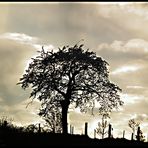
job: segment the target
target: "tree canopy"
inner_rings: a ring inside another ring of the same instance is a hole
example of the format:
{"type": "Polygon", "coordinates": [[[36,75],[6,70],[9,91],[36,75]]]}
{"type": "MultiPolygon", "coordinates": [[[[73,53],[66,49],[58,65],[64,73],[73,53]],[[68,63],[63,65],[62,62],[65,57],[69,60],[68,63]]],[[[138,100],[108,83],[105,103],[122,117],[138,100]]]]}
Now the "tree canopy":
{"type": "Polygon", "coordinates": [[[41,102],[41,108],[42,114],[46,115],[54,107],[58,108],[62,115],[62,119],[63,133],[67,133],[67,115],[68,109],[70,104],[74,104],[76,107],[80,107],[81,111],[85,111],[89,107],[94,107],[97,101],[100,105],[99,112],[111,112],[115,108],[117,108],[124,103],[120,99],[119,93],[121,90],[118,86],[113,83],[109,81],[108,63],[94,52],[89,51],[89,49],[85,50],[83,48],[83,44],[79,45],[75,44],[77,45],[71,46],[73,47],[65,46],[61,49],[60,47],[57,52],[51,51],[45,51],[43,47],[41,51],[40,50],[38,56],[32,59],[22,78],[21,77],[19,83],[25,89],[31,85],[32,91],[30,97],[39,99],[41,102]]]}

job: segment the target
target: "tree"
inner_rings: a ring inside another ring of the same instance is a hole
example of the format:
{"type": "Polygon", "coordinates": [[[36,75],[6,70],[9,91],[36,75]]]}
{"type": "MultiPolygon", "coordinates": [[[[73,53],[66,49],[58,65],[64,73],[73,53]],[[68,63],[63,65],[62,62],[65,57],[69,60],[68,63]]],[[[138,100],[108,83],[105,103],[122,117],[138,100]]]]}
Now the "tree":
{"type": "Polygon", "coordinates": [[[129,127],[132,129],[133,133],[133,137],[135,137],[135,132],[140,124],[140,123],[135,121],[135,119],[130,119],[128,123],[129,127]]]}
{"type": "Polygon", "coordinates": [[[107,119],[109,116],[105,114],[102,114],[102,121],[100,122],[98,122],[98,126],[95,131],[96,131],[97,134],[102,136],[102,140],[104,137],[108,132],[107,130],[106,130],[108,126],[107,119]]]}
{"type": "Polygon", "coordinates": [[[27,132],[33,132],[37,133],[39,128],[38,127],[37,123],[36,125],[34,124],[29,124],[29,125],[25,127],[24,131],[27,132]]]}
{"type": "Polygon", "coordinates": [[[43,109],[40,109],[40,111],[39,115],[42,116],[43,116],[43,118],[46,122],[45,127],[49,128],[48,129],[48,131],[55,133],[61,133],[62,131],[62,125],[61,120],[62,114],[61,116],[60,108],[56,106],[54,105],[56,104],[52,104],[51,106],[50,104],[50,108],[46,108],[46,112],[45,109],[41,108],[43,109]]]}
{"type": "Polygon", "coordinates": [[[143,134],[142,129],[141,131],[140,126],[138,126],[137,133],[136,137],[137,141],[143,141],[144,143],[145,139],[145,136],[143,134]]]}
{"type": "Polygon", "coordinates": [[[108,74],[109,74],[107,67],[108,63],[100,57],[97,56],[96,53],[85,50],[82,49],[83,45],[82,43],[79,47],[76,43],[73,47],[65,46],[61,49],[56,52],[52,51],[44,51],[43,47],[41,51],[37,51],[41,54],[35,58],[32,58],[32,62],[29,65],[24,75],[20,79],[19,83],[24,90],[31,85],[32,91],[30,97],[39,99],[42,104],[41,108],[45,109],[45,115],[49,109],[53,104],[57,107],[61,108],[61,112],[62,116],[61,120],[62,122],[62,127],[63,133],[67,133],[67,119],[68,109],[70,104],[74,104],[76,107],[80,107],[81,111],[85,111],[87,107],[94,103],[95,100],[100,103],[100,110],[106,110],[110,112],[115,108],[117,108],[123,104],[118,93],[122,90],[116,85],[110,82],[108,74]]]}

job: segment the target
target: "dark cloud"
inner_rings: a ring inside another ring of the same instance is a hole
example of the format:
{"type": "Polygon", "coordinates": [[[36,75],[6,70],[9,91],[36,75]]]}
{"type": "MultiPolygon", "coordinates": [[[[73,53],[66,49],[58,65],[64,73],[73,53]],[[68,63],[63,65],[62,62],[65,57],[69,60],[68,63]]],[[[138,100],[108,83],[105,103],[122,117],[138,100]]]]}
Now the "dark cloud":
{"type": "MultiPolygon", "coordinates": [[[[109,19],[102,16],[99,12],[100,6],[92,3],[88,4],[78,3],[73,4],[69,3],[64,3],[54,4],[48,3],[46,4],[17,4],[9,5],[7,19],[8,17],[7,30],[10,32],[16,32],[28,34],[32,36],[36,36],[40,38],[45,42],[52,43],[53,45],[60,46],[64,44],[74,44],[80,40],[80,39],[84,38],[86,43],[92,48],[96,48],[98,44],[105,41],[110,42],[116,39],[123,40],[132,37],[129,32],[121,26],[109,19]]],[[[112,6],[107,6],[110,7],[112,6]]]]}
{"type": "Polygon", "coordinates": [[[11,40],[7,39],[0,39],[0,67],[1,71],[0,76],[0,96],[6,103],[7,104],[12,104],[21,101],[21,99],[25,99],[23,98],[29,95],[21,89],[20,86],[17,86],[16,83],[18,83],[19,79],[23,73],[25,68],[27,64],[26,60],[29,60],[31,57],[36,51],[34,48],[28,45],[22,44],[16,41],[11,40]]]}

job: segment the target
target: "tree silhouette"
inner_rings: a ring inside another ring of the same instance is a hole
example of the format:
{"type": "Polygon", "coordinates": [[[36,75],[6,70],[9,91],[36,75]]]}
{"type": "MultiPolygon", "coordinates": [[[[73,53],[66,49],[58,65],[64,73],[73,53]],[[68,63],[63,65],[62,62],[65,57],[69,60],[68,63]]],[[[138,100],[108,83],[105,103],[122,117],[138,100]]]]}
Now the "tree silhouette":
{"type": "Polygon", "coordinates": [[[129,127],[132,129],[133,133],[133,137],[135,137],[135,132],[140,124],[140,123],[135,121],[135,119],[130,119],[128,123],[129,127]]]}
{"type": "Polygon", "coordinates": [[[71,46],[73,47],[65,46],[54,53],[54,50],[45,52],[43,48],[39,51],[40,55],[35,58],[32,58],[32,62],[29,64],[28,68],[18,84],[21,84],[22,89],[26,89],[31,83],[32,91],[30,97],[40,99],[42,106],[40,107],[44,110],[44,114],[51,110],[47,108],[53,107],[53,103],[57,107],[61,108],[61,112],[62,116],[61,120],[62,122],[62,127],[63,133],[67,133],[67,117],[68,109],[70,104],[74,104],[76,107],[80,107],[81,111],[86,111],[86,108],[91,106],[95,103],[95,99],[100,105],[100,110],[106,110],[109,112],[123,104],[118,93],[121,89],[116,85],[110,82],[108,74],[109,74],[107,67],[108,63],[100,57],[96,56],[95,52],[91,52],[88,50],[82,50],[83,44],[79,45],[75,44],[77,45],[71,46]]]}
{"type": "Polygon", "coordinates": [[[46,122],[45,127],[49,128],[48,129],[48,131],[55,133],[61,133],[62,131],[62,125],[61,120],[62,116],[60,110],[61,109],[54,104],[52,104],[51,103],[50,108],[46,108],[46,115],[45,113],[45,109],[41,108],[43,109],[40,109],[40,111],[39,115],[42,116],[43,116],[43,118],[46,122]]]}
{"type": "Polygon", "coordinates": [[[140,125],[137,130],[137,135],[135,135],[138,142],[139,141],[143,141],[144,143],[145,139],[145,135],[144,137],[142,130],[140,129],[140,125]]]}
{"type": "Polygon", "coordinates": [[[25,126],[25,131],[28,132],[38,132],[38,126],[34,124],[29,124],[26,128],[25,126]]]}
{"type": "Polygon", "coordinates": [[[108,126],[107,119],[109,116],[105,114],[102,114],[102,117],[101,122],[98,122],[98,126],[95,131],[96,131],[97,134],[102,136],[102,140],[104,137],[108,132],[107,129],[108,126]]]}

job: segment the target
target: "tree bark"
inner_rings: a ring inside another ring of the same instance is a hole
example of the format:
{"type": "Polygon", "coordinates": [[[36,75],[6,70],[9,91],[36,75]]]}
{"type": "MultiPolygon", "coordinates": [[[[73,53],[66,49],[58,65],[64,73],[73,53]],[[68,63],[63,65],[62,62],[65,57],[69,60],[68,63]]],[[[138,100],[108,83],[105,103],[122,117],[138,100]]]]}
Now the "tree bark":
{"type": "Polygon", "coordinates": [[[62,113],[62,126],[63,134],[67,134],[68,133],[68,129],[67,116],[68,112],[69,102],[64,100],[61,101],[62,113]]]}

